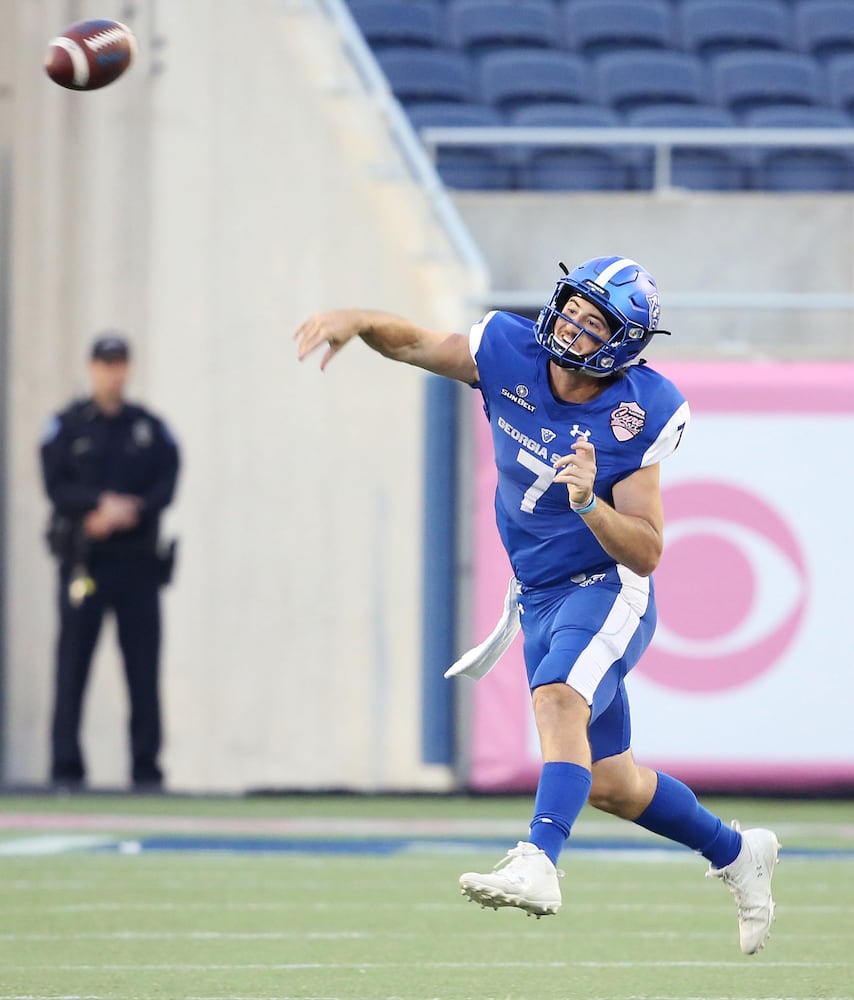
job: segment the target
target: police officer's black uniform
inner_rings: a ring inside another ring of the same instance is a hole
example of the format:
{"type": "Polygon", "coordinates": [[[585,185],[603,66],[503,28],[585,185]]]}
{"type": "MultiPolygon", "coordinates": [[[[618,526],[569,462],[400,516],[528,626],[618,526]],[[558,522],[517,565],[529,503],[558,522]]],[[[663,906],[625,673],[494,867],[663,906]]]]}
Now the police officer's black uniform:
{"type": "Polygon", "coordinates": [[[158,762],[161,740],[159,689],[160,614],[159,587],[169,579],[175,546],[160,548],[158,529],[160,512],[173,500],[179,465],[178,448],[163,422],[141,406],[125,404],[115,416],[104,415],[92,400],[80,400],[53,418],[42,441],[41,456],[45,488],[54,507],[47,539],[59,563],[59,636],[57,649],[55,702],[52,727],[52,780],[59,785],[78,785],[86,775],[79,740],[82,703],[92,657],[105,611],[115,612],[131,707],[130,734],[133,783],[139,787],[158,786],[163,778],[158,762]],[[99,496],[106,491],[133,495],[143,500],[138,524],[128,531],[117,531],[102,541],[87,541],[82,528],[84,515],[98,506],[99,496]]]}

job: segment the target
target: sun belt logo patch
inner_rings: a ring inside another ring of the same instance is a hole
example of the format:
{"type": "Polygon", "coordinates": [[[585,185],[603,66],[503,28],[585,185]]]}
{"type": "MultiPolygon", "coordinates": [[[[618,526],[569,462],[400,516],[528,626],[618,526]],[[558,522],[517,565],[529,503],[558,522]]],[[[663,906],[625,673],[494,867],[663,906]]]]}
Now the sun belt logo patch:
{"type": "Polygon", "coordinates": [[[630,440],[640,434],[645,425],[646,413],[635,400],[631,402],[621,402],[617,408],[610,414],[610,424],[612,432],[618,441],[625,442],[630,440]]]}
{"type": "Polygon", "coordinates": [[[535,412],[536,406],[531,403],[527,400],[529,393],[528,387],[523,384],[518,384],[513,392],[505,386],[501,388],[501,395],[531,413],[535,412]]]}

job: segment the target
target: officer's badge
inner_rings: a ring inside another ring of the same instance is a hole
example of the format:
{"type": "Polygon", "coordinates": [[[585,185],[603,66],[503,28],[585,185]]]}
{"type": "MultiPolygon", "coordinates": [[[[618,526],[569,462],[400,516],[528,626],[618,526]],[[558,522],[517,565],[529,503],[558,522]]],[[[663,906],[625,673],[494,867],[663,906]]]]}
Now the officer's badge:
{"type": "Polygon", "coordinates": [[[141,448],[148,448],[152,443],[154,438],[151,422],[145,419],[138,419],[133,426],[132,431],[134,443],[141,448]]]}

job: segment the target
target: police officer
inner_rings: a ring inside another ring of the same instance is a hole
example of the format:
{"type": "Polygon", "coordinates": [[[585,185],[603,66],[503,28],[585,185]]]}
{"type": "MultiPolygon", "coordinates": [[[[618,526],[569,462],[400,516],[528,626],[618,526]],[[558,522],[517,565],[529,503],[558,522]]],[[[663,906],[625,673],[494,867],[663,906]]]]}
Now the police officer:
{"type": "Polygon", "coordinates": [[[91,662],[105,612],[115,613],[130,702],[131,779],[136,790],[157,790],[163,781],[158,759],[161,745],[159,686],[160,613],[159,588],[170,579],[175,543],[164,548],[159,541],[159,514],[173,499],[179,466],[178,448],[165,424],[145,408],[125,401],[124,394],[130,368],[130,350],[127,341],[116,333],[104,333],[92,345],[89,368],[92,396],[75,402],[50,419],[40,447],[44,486],[53,507],[47,541],[59,567],[59,632],[56,656],[56,682],[51,741],[51,779],[57,787],[76,788],[85,781],[85,764],[79,741],[82,706],[91,662]]]}

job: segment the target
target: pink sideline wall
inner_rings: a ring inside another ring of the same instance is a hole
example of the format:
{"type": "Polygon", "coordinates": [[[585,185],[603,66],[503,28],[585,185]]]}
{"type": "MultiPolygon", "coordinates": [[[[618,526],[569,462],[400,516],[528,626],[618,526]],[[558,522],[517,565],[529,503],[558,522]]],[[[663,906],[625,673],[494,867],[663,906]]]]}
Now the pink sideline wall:
{"type": "MultiPolygon", "coordinates": [[[[833,495],[854,485],[851,435],[854,431],[854,364],[714,363],[681,362],[654,366],[682,389],[692,407],[692,421],[681,448],[662,465],[662,489],[667,519],[665,552],[656,577],[660,627],[650,650],[628,678],[635,728],[635,753],[646,742],[645,762],[701,787],[766,790],[817,789],[854,782],[854,739],[827,699],[854,701],[854,672],[836,663],[850,654],[834,633],[833,623],[846,608],[834,609],[830,563],[838,558],[840,573],[854,554],[853,531],[838,533],[820,513],[825,501],[834,519],[833,495]],[[754,746],[740,746],[740,718],[753,719],[766,718],[769,734],[754,746]],[[805,683],[803,673],[812,651],[828,668],[822,693],[822,677],[805,683]],[[809,456],[819,454],[812,470],[809,456]]],[[[492,673],[474,685],[469,732],[469,787],[484,791],[525,791],[534,789],[540,766],[519,637],[492,673]]],[[[488,427],[475,393],[476,456],[472,638],[477,642],[491,631],[500,611],[510,570],[493,521],[495,475],[488,427]]]]}

